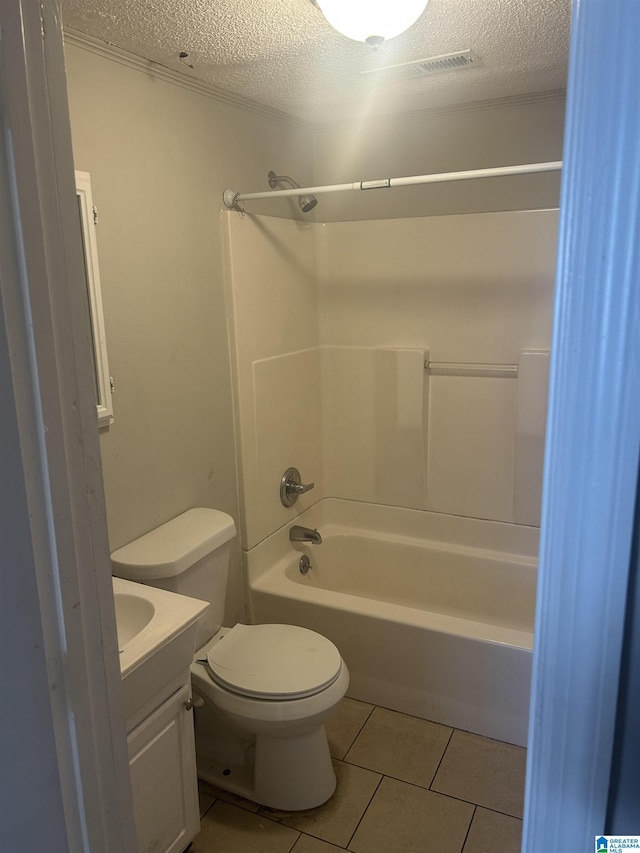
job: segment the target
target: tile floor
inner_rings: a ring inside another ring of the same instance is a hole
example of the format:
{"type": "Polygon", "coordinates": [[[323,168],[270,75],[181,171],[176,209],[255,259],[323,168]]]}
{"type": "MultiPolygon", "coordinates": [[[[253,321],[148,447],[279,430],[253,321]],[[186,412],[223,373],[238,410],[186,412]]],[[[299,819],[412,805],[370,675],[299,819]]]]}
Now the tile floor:
{"type": "Polygon", "coordinates": [[[324,806],[306,812],[284,813],[271,810],[201,783],[201,830],[194,840],[190,853],[329,853],[346,850],[356,853],[415,853],[432,850],[442,853],[518,853],[520,848],[526,750],[514,746],[346,698],[326,726],[338,782],[336,793],[324,806]]]}

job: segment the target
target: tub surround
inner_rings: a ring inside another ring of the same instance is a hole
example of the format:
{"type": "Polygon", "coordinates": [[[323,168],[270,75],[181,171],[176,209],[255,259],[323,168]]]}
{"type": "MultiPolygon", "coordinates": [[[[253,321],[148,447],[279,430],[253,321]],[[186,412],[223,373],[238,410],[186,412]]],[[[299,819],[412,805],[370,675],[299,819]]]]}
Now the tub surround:
{"type": "Polygon", "coordinates": [[[327,496],[531,525],[538,524],[539,513],[557,211],[522,211],[413,219],[300,224],[262,216],[240,217],[234,212],[223,213],[229,294],[242,495],[241,527],[243,547],[250,549],[298,513],[279,504],[276,490],[283,471],[294,464],[317,489],[301,499],[302,509],[327,496]],[[456,368],[443,373],[442,363],[456,368]]]}
{"type": "Polygon", "coordinates": [[[301,514],[295,521],[321,530],[324,544],[315,547],[289,541],[287,525],[244,554],[252,617],[256,621],[302,624],[326,635],[338,646],[351,674],[350,697],[519,745],[526,744],[535,598],[537,528],[326,498],[301,514]],[[307,575],[301,575],[296,565],[305,553],[313,566],[307,575]]]}

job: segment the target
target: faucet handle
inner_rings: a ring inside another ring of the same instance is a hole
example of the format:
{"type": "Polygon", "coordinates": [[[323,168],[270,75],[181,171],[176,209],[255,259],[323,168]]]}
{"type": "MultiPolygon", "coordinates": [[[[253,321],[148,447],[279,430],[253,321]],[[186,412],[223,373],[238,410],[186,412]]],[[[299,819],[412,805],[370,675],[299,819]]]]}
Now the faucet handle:
{"type": "Polygon", "coordinates": [[[300,473],[297,468],[291,467],[286,470],[282,477],[280,485],[280,499],[283,506],[290,507],[294,505],[300,494],[304,494],[314,488],[315,483],[303,484],[300,473]]]}
{"type": "Polygon", "coordinates": [[[313,489],[316,483],[305,484],[299,483],[289,484],[288,491],[297,495],[303,494],[313,489]]]}

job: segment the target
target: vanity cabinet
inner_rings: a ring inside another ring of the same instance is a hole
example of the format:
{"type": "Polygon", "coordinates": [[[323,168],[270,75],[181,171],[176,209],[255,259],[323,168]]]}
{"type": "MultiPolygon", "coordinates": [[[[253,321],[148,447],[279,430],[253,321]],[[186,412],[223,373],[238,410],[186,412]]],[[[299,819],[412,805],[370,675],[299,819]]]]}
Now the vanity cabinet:
{"type": "Polygon", "coordinates": [[[191,690],[190,684],[185,684],[128,734],[128,743],[135,821],[137,830],[139,853],[182,853],[200,829],[191,690]]]}

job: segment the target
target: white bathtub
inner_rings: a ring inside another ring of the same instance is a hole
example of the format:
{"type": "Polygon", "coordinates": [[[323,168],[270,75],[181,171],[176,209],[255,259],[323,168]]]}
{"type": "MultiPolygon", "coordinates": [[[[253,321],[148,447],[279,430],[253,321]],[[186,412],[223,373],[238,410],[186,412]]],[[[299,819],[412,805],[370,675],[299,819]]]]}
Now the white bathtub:
{"type": "Polygon", "coordinates": [[[295,519],[295,523],[320,529],[324,544],[316,546],[288,541],[289,524],[245,554],[252,619],[256,622],[277,622],[303,625],[323,633],[337,645],[351,672],[351,697],[519,745],[526,744],[535,601],[537,529],[499,523],[326,498],[295,519]],[[297,565],[304,553],[311,559],[312,569],[304,576],[297,565]]]}

